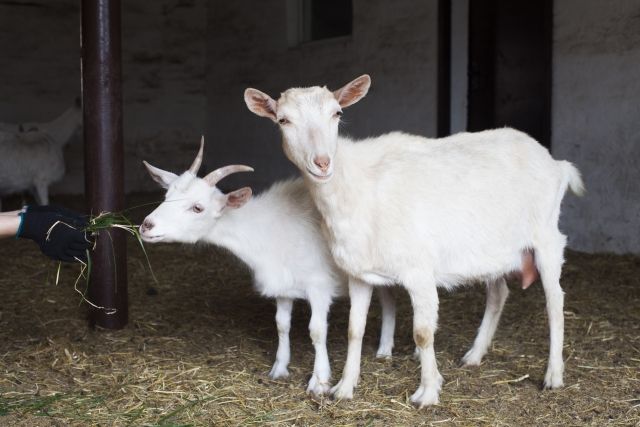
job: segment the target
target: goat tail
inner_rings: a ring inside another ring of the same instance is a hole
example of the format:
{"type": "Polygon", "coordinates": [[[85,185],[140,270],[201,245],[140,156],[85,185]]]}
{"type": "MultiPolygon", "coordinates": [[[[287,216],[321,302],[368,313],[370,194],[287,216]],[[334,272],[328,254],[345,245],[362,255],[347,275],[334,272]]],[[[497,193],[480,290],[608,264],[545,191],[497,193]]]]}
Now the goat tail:
{"type": "Polygon", "coordinates": [[[567,161],[559,161],[560,165],[563,172],[565,182],[567,187],[571,189],[571,190],[575,195],[580,196],[584,195],[586,189],[580,173],[578,169],[571,163],[567,161]]]}

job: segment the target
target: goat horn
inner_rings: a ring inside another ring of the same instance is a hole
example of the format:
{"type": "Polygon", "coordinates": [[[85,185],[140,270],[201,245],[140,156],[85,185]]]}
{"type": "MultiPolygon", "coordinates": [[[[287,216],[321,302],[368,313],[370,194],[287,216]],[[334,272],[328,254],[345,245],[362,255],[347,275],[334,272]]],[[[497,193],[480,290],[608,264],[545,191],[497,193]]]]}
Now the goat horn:
{"type": "Polygon", "coordinates": [[[198,172],[202,162],[203,157],[204,137],[205,136],[202,136],[200,144],[200,148],[198,153],[189,170],[192,174],[197,175],[198,172]]]}
{"type": "Polygon", "coordinates": [[[241,172],[252,172],[255,170],[249,166],[243,165],[230,165],[219,168],[205,176],[204,179],[210,186],[214,186],[221,180],[227,176],[234,173],[241,172]]]}

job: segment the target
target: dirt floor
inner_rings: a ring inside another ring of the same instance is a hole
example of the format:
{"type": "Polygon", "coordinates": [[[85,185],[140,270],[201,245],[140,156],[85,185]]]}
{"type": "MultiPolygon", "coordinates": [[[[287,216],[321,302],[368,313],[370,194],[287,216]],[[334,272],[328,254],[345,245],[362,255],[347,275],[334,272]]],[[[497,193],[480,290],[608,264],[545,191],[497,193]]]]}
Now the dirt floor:
{"type": "MultiPolygon", "coordinates": [[[[539,282],[524,292],[514,285],[491,351],[480,368],[460,368],[459,361],[472,342],[484,308],[484,290],[479,286],[461,289],[454,293],[441,293],[440,328],[436,337],[437,360],[445,380],[439,405],[418,411],[407,400],[418,384],[418,363],[412,358],[411,313],[406,296],[400,291],[395,353],[392,360],[375,359],[379,323],[377,303],[373,302],[364,344],[361,380],[353,401],[314,400],[304,393],[314,353],[307,332],[309,311],[303,302],[296,306],[292,330],[291,378],[274,382],[267,377],[277,346],[274,302],[258,297],[252,290],[250,273],[229,254],[211,247],[174,245],[147,246],[159,284],[154,284],[142,255],[133,240],[129,248],[130,323],[121,331],[89,330],[86,321],[86,306],[72,287],[79,266],[64,265],[59,285],[53,284],[57,265],[43,257],[32,242],[4,240],[0,244],[0,426],[175,425],[499,425],[511,426],[550,425],[640,425],[640,257],[568,253],[562,281],[566,293],[565,388],[557,391],[541,391],[548,350],[548,334],[543,293],[539,282]]],[[[346,353],[348,301],[336,301],[331,314],[329,350],[335,379],[339,378],[346,353]]]]}

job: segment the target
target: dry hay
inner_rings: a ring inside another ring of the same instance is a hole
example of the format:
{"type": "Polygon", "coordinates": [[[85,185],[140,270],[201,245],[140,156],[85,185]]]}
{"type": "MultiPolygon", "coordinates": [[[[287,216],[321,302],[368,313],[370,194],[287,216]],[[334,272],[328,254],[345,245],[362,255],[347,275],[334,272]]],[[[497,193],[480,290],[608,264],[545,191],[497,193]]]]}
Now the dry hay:
{"type": "MultiPolygon", "coordinates": [[[[154,285],[140,250],[132,240],[129,250],[130,324],[122,331],[88,330],[84,310],[71,286],[79,267],[64,265],[59,286],[53,285],[54,264],[46,260],[30,242],[8,240],[0,242],[0,368],[0,425],[40,426],[93,425],[605,425],[640,425],[640,257],[569,253],[562,282],[566,293],[566,387],[557,391],[540,391],[549,346],[543,292],[539,283],[525,292],[513,287],[492,349],[480,368],[461,368],[458,361],[471,344],[485,305],[482,287],[465,288],[451,294],[441,293],[440,328],[436,337],[437,360],[445,380],[440,405],[417,412],[407,400],[418,384],[418,363],[412,359],[411,318],[409,305],[402,292],[393,360],[375,360],[379,309],[374,301],[364,345],[361,382],[351,403],[312,399],[304,393],[313,362],[313,350],[307,334],[308,309],[301,304],[296,305],[292,330],[292,359],[289,380],[273,381],[266,376],[274,359],[277,342],[273,302],[260,298],[251,290],[249,273],[232,256],[213,248],[169,245],[147,247],[159,284],[154,285]]],[[[339,301],[332,307],[329,349],[335,378],[339,377],[346,354],[347,301],[339,301]]]]}

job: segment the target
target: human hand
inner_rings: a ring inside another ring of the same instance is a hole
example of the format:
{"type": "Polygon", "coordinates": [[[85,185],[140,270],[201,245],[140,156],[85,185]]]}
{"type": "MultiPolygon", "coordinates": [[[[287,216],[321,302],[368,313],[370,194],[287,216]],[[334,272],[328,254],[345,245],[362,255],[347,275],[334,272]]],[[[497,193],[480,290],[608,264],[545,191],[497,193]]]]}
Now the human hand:
{"type": "Polygon", "coordinates": [[[28,206],[22,215],[22,222],[17,236],[35,241],[43,253],[52,259],[69,262],[79,260],[86,263],[87,258],[86,251],[91,248],[93,243],[90,237],[86,235],[84,230],[88,224],[87,217],[67,209],[54,206],[28,206]]]}

